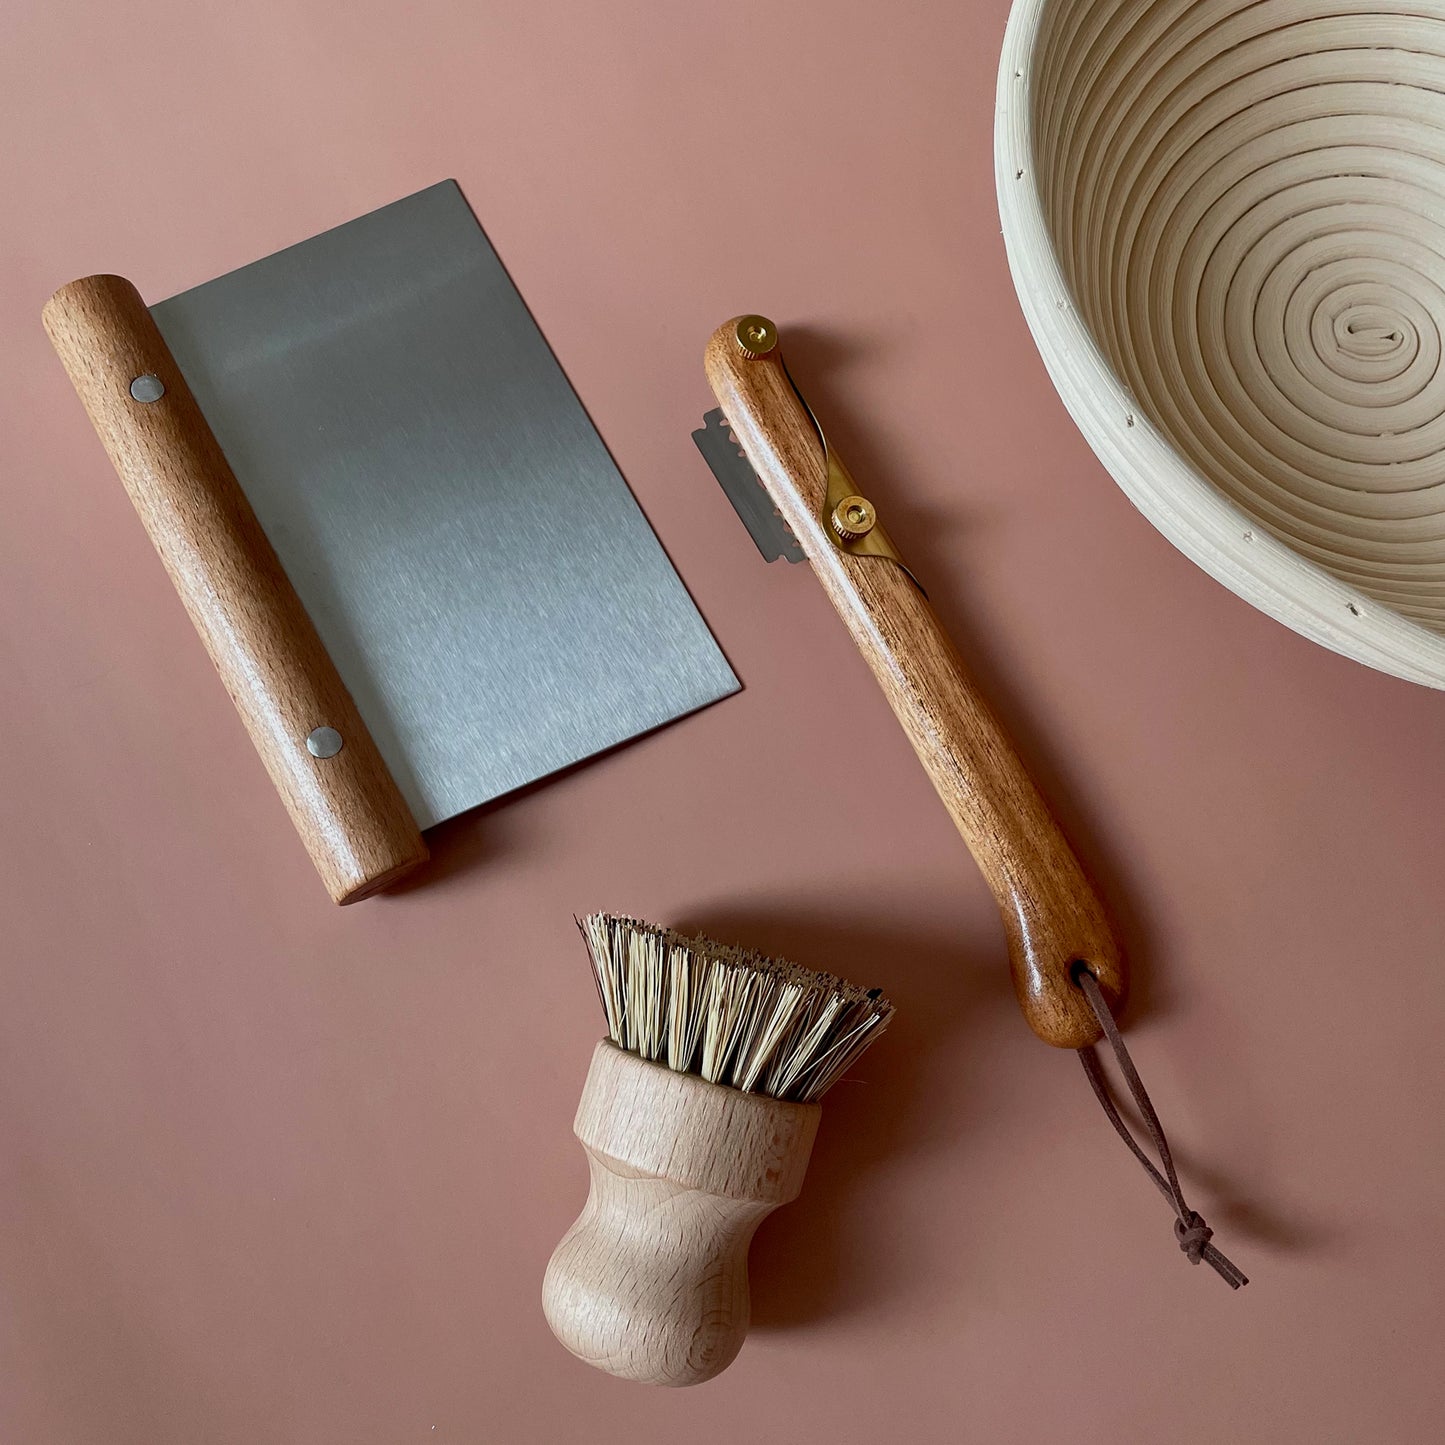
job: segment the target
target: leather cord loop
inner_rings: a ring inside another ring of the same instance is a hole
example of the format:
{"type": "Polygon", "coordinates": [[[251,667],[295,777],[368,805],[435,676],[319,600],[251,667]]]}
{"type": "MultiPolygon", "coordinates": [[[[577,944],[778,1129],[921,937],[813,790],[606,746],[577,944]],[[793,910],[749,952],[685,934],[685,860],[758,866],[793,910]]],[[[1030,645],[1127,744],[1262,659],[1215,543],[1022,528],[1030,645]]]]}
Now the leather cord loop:
{"type": "Polygon", "coordinates": [[[1248,1279],[1212,1242],[1213,1231],[1185,1200],[1166,1135],[1098,983],[1086,966],[1078,965],[1074,980],[1085,996],[1109,1044],[1163,1168],[1157,1167],[1123,1120],[1094,1047],[1079,1050],[1080,1059],[1093,1090],[1112,1126],[1174,1209],[1176,1216],[1174,1231],[1181,1250],[1192,1264],[1207,1263],[1235,1290],[1248,1283],[1248,1279]]]}

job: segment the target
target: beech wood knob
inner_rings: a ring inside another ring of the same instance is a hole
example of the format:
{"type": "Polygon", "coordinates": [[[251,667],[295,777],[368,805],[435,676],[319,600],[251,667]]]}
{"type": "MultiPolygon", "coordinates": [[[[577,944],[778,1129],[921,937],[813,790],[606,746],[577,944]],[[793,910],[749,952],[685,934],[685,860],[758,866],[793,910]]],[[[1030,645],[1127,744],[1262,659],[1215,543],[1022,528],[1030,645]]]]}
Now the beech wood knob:
{"type": "Polygon", "coordinates": [[[729,1088],[640,1059],[603,1040],[594,1053],[574,1127],[590,1161],[591,1181],[587,1204],[550,1259],[543,1286],[543,1310],[556,1337],[578,1358],[623,1378],[673,1387],[709,1380],[732,1362],[742,1345],[750,1321],[746,1255],[756,1227],[770,1211],[798,1196],[821,1112],[819,1105],[786,1102],[729,1088]]]}

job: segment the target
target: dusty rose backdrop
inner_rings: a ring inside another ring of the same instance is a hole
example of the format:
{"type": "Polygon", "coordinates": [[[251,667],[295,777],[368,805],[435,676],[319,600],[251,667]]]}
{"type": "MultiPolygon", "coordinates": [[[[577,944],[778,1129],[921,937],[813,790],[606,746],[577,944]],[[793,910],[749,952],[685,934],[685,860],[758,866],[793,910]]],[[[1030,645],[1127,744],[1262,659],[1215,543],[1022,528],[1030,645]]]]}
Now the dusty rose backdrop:
{"type": "Polygon", "coordinates": [[[1439,1369],[1445,699],[1331,656],[1245,606],[1171,550],[1116,492],[1056,402],[1014,304],[992,202],[992,76],[1006,3],[521,3],[258,0],[248,6],[14,0],[0,20],[0,336],[0,1438],[23,1445],[717,1442],[1414,1442],[1433,1437],[1444,1400],[1439,1369]],[[328,905],[38,325],[43,298],[74,275],[113,269],[157,299],[451,174],[460,180],[747,688],[745,694],[540,790],[440,829],[428,882],[343,912],[328,905]],[[754,1251],[756,1331],[734,1369],[696,1392],[655,1393],[594,1374],[553,1344],[537,1305],[543,1262],[583,1198],[585,1169],[568,1124],[600,1019],[570,915],[597,906],[703,927],[889,987],[898,1025],[831,1100],[805,1196],[765,1226],[754,1251]],[[1009,999],[993,904],[864,668],[805,571],[762,566],[688,437],[709,399],[698,357],[712,327],[744,308],[776,316],[814,400],[990,689],[1120,912],[1140,975],[1131,1038],[1185,1162],[1189,1190],[1254,1283],[1238,1297],[1177,1255],[1166,1209],[1106,1129],[1074,1060],[1035,1043],[1009,999]],[[866,790],[838,787],[828,741],[845,733],[876,770],[866,790]]]}

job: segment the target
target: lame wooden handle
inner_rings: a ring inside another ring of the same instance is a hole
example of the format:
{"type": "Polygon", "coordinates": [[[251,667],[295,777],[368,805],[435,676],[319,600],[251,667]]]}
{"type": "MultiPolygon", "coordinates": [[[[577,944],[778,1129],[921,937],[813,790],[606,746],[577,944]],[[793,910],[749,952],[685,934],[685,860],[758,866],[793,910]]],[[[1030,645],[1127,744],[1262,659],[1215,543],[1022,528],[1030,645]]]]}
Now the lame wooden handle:
{"type": "Polygon", "coordinates": [[[924,595],[899,565],[885,558],[845,554],[828,539],[821,516],[826,487],[823,447],[783,368],[779,350],[749,358],[736,341],[736,319],[717,329],[706,350],[706,372],[735,436],[797,539],[871,669],[996,897],[1006,929],[1013,980],[1024,1015],[1039,1038],[1059,1047],[1079,1048],[1099,1038],[1098,1025],[1071,976],[1078,961],[1089,964],[1111,1004],[1122,1000],[1126,980],[1123,956],[1101,901],[998,720],[982,697],[924,595]]]}
{"type": "Polygon", "coordinates": [[[543,1285],[544,1313],[556,1337],[579,1358],[622,1378],[673,1386],[696,1384],[714,1377],[737,1356],[750,1323],[746,1255],[756,1227],[770,1211],[798,1196],[820,1115],[819,1105],[784,1102],[716,1085],[624,1052],[605,1040],[596,1047],[574,1128],[588,1155],[592,1181],[586,1208],[552,1255],[543,1285]]]}
{"type": "Polygon", "coordinates": [[[381,889],[426,859],[427,850],[408,808],[138,292],[121,277],[93,275],[57,291],[44,308],[43,324],[333,900],[346,904],[381,889]],[[331,757],[315,758],[307,748],[307,737],[319,726],[338,731],[343,747],[331,757]],[[130,388],[135,378],[155,378],[165,390],[156,400],[138,400],[130,388]]]}

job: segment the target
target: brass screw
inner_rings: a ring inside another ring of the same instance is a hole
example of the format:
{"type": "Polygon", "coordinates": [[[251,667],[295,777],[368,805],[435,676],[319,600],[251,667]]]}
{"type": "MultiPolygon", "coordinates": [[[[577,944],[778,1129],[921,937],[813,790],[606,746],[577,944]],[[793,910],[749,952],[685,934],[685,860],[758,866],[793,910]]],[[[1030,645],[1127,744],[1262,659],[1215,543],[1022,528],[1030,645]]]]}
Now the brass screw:
{"type": "Polygon", "coordinates": [[[835,532],[843,542],[855,541],[870,532],[877,523],[876,511],[872,503],[860,495],[852,495],[844,498],[835,506],[830,521],[835,532]]]}
{"type": "Polygon", "coordinates": [[[748,315],[739,319],[735,327],[735,339],[745,359],[752,360],[770,352],[776,347],[778,339],[776,327],[770,320],[759,315],[748,315]]]}

